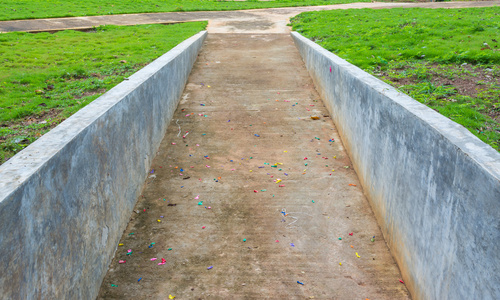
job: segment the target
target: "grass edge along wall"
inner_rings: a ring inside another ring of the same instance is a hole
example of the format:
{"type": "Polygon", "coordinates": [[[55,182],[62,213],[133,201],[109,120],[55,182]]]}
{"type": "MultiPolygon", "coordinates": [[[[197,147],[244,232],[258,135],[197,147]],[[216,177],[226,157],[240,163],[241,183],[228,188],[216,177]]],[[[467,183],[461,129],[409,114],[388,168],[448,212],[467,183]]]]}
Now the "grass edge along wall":
{"type": "Polygon", "coordinates": [[[462,126],[448,119],[335,55],[297,33],[293,31],[292,35],[310,74],[332,117],[383,232],[386,241],[401,271],[404,280],[414,299],[500,299],[500,254],[499,248],[500,229],[497,225],[500,218],[500,153],[481,141],[462,126]]]}
{"type": "Polygon", "coordinates": [[[95,299],[123,231],[126,226],[153,159],[180,98],[193,64],[196,59],[207,33],[203,31],[186,40],[72,116],[22,151],[0,167],[0,248],[4,252],[0,259],[0,289],[4,298],[15,299],[95,299]]]}
{"type": "Polygon", "coordinates": [[[310,12],[300,14],[292,19],[293,28],[332,52],[392,85],[417,100],[467,128],[482,140],[500,151],[500,21],[500,6],[494,7],[455,9],[400,8],[374,10],[369,9],[334,11],[310,12]]]}
{"type": "Polygon", "coordinates": [[[31,34],[22,32],[1,34],[0,39],[0,101],[0,164],[8,159],[77,111],[132,74],[194,34],[205,29],[207,22],[191,22],[167,25],[156,24],[129,26],[100,26],[89,32],[82,32],[70,30],[58,32],[54,34],[46,33],[31,34]]]}

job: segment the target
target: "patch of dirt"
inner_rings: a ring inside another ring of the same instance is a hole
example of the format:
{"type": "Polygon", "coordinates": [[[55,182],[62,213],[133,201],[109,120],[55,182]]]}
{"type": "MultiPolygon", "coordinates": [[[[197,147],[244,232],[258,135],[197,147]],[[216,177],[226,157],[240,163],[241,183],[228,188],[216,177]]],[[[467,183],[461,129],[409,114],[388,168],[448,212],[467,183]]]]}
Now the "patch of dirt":
{"type": "Polygon", "coordinates": [[[3,127],[12,127],[16,125],[21,125],[26,126],[34,124],[38,124],[48,119],[55,119],[60,114],[62,110],[60,109],[53,108],[46,111],[42,111],[41,113],[34,115],[29,116],[24,118],[24,119],[19,122],[13,122],[3,127]]]}
{"type": "MultiPolygon", "coordinates": [[[[32,133],[35,132],[40,131],[40,129],[34,129],[25,127],[30,125],[47,123],[46,119],[57,119],[62,110],[53,108],[49,110],[44,111],[37,115],[28,116],[23,119],[19,121],[13,122],[6,122],[1,124],[0,126],[5,128],[6,127],[17,130],[21,127],[21,132],[4,136],[0,136],[0,144],[5,142],[9,138],[16,136],[23,135],[33,135],[40,138],[41,134],[39,133],[32,133]]],[[[51,122],[49,127],[44,128],[46,129],[51,129],[55,127],[65,119],[60,118],[55,122],[51,122]]]]}
{"type": "Polygon", "coordinates": [[[0,147],[4,153],[5,156],[3,160],[0,160],[0,165],[9,160],[13,156],[20,150],[13,150],[8,148],[10,147],[5,148],[5,144],[9,139],[13,139],[15,144],[22,144],[26,145],[31,143],[35,140],[43,135],[47,131],[52,129],[65,120],[59,116],[62,110],[60,109],[53,108],[35,115],[28,116],[21,120],[13,122],[7,122],[0,124],[1,127],[6,127],[12,130],[11,133],[0,137],[0,147]],[[30,125],[37,124],[48,124],[47,126],[29,127],[30,125]],[[53,119],[48,123],[47,119],[53,119]]]}
{"type": "Polygon", "coordinates": [[[487,113],[488,115],[489,116],[497,122],[500,122],[500,106],[495,106],[494,104],[495,108],[491,110],[487,113]]]}
{"type": "Polygon", "coordinates": [[[101,79],[105,77],[106,76],[101,75],[103,74],[97,73],[91,73],[91,77],[93,77],[101,79]]]}
{"type": "MultiPolygon", "coordinates": [[[[443,68],[441,65],[433,64],[429,66],[429,72],[431,75],[430,79],[420,79],[416,77],[398,78],[391,77],[391,74],[385,72],[381,72],[381,75],[392,82],[396,83],[398,86],[414,84],[428,80],[436,86],[452,86],[456,89],[458,94],[472,97],[476,97],[481,90],[488,88],[489,85],[484,85],[490,83],[500,85],[500,78],[485,69],[473,69],[470,65],[458,66],[454,69],[459,73],[459,68],[470,72],[470,75],[464,74],[460,74],[454,75],[451,79],[432,70],[443,68]]],[[[399,69],[397,70],[402,71],[411,67],[399,69]]],[[[451,67],[447,66],[445,67],[449,69],[451,67]]]]}
{"type": "Polygon", "coordinates": [[[77,96],[75,96],[75,99],[80,99],[84,97],[91,96],[104,93],[105,91],[106,93],[106,89],[102,88],[101,89],[86,91],[81,95],[77,96]]]}

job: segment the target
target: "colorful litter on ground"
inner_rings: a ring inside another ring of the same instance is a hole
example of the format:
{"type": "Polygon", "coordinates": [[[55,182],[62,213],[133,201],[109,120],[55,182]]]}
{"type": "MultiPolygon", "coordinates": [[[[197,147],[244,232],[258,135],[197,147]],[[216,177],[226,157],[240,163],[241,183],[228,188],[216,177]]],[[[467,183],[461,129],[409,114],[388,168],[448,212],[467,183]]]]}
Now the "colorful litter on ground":
{"type": "Polygon", "coordinates": [[[373,236],[382,236],[376,220],[364,195],[337,131],[289,37],[285,35],[258,35],[245,37],[230,35],[209,35],[188,80],[182,101],[176,111],[148,174],[157,176],[152,180],[148,178],[120,242],[117,252],[103,283],[98,299],[125,297],[139,299],[157,298],[196,299],[202,298],[237,299],[245,298],[266,299],[318,298],[331,299],[409,299],[407,289],[399,281],[402,277],[383,240],[374,240],[373,236]]]}

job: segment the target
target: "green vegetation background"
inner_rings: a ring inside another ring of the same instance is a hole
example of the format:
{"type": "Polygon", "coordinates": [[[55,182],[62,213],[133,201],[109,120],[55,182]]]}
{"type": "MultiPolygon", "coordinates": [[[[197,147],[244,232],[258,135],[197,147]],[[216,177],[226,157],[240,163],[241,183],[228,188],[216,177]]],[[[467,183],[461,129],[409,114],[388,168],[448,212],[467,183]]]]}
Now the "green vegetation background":
{"type": "Polygon", "coordinates": [[[31,0],[27,1],[7,0],[0,0],[0,20],[9,20],[82,16],[105,15],[139,13],[143,13],[193,11],[215,11],[236,10],[260,8],[305,6],[337,4],[357,2],[369,2],[369,0],[287,0],[259,1],[255,0],[239,1],[199,0],[160,0],[156,1],[146,0],[124,0],[120,1],[110,0],[93,0],[79,1],[57,0],[31,0]]]}
{"type": "Polygon", "coordinates": [[[481,139],[496,149],[500,149],[500,126],[498,119],[500,112],[500,7],[452,9],[430,9],[418,8],[373,10],[369,9],[311,12],[303,13],[292,19],[293,29],[321,45],[328,50],[380,78],[451,119],[464,126],[481,139]],[[465,84],[474,86],[475,92],[465,91],[459,86],[465,84]]]}
{"type": "MultiPolygon", "coordinates": [[[[302,13],[292,20],[293,28],[345,59],[371,73],[460,124],[496,149],[500,149],[500,85],[500,7],[459,9],[425,9],[345,10],[302,13]],[[472,84],[476,91],[464,94],[457,82],[472,84]]],[[[0,164],[46,132],[136,71],[172,48],[183,40],[206,27],[206,21],[173,25],[145,25],[124,27],[112,26],[99,27],[90,32],[65,31],[49,34],[7,33],[0,36],[0,164]]],[[[188,5],[177,10],[202,2],[213,9],[219,9],[225,5],[227,9],[248,8],[254,5],[271,5],[264,2],[164,1],[159,3],[158,10],[165,9],[166,5],[188,5]]],[[[21,2],[0,0],[2,4],[15,4],[23,7],[44,8],[52,17],[63,1],[45,1],[21,2]]],[[[331,4],[338,1],[284,1],[271,3],[276,6],[331,4]]],[[[67,2],[80,8],[80,12],[87,11],[87,5],[67,2]]],[[[139,6],[154,2],[130,1],[139,6]]],[[[90,6],[105,2],[89,0],[90,6]]],[[[0,10],[9,11],[10,7],[1,4],[0,10]]]]}
{"type": "Polygon", "coordinates": [[[27,33],[7,33],[0,36],[0,163],[22,149],[40,136],[120,82],[125,78],[165,53],[187,38],[206,28],[207,22],[188,23],[169,25],[101,26],[90,32],[62,31],[54,34],[46,33],[33,34],[27,33]]]}

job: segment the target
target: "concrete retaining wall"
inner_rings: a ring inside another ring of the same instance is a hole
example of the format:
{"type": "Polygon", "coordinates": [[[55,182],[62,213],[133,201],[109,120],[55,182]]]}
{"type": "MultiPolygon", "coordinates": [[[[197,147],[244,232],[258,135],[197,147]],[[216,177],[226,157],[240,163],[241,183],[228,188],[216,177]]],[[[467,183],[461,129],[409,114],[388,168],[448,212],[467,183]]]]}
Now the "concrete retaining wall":
{"type": "Polygon", "coordinates": [[[297,33],[291,33],[312,77],[334,120],[379,222],[388,244],[401,270],[406,284],[415,299],[500,299],[500,154],[471,134],[468,130],[343,60],[297,33]]]}
{"type": "Polygon", "coordinates": [[[6,299],[95,299],[121,236],[126,226],[153,159],[179,101],[191,69],[207,33],[201,32],[182,43],[72,116],[0,167],[0,297],[6,299]]]}

